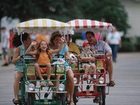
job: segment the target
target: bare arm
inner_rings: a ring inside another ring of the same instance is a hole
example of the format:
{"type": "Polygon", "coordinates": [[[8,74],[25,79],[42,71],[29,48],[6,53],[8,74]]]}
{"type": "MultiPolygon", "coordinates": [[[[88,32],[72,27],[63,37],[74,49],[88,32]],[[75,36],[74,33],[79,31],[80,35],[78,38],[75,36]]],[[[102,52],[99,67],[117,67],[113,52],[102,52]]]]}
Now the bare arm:
{"type": "Polygon", "coordinates": [[[111,52],[107,52],[106,55],[106,57],[111,57],[112,55],[112,53],[111,52]]]}
{"type": "Polygon", "coordinates": [[[94,62],[95,61],[95,57],[79,57],[79,61],[80,61],[83,62],[81,61],[86,62],[94,62]]]}
{"type": "Polygon", "coordinates": [[[66,52],[65,55],[65,59],[70,59],[69,52],[66,52]]]}
{"type": "Polygon", "coordinates": [[[14,55],[12,61],[14,64],[21,58],[20,56],[20,52],[19,48],[16,48],[14,52],[14,55]]]}
{"type": "Polygon", "coordinates": [[[37,43],[36,42],[32,42],[26,51],[26,54],[33,55],[37,54],[37,48],[36,50],[37,43]],[[33,50],[33,48],[34,48],[34,49],[33,50]]]}
{"type": "Polygon", "coordinates": [[[26,51],[27,56],[28,54],[31,55],[36,55],[37,54],[37,50],[29,50],[31,51],[26,51]]]}

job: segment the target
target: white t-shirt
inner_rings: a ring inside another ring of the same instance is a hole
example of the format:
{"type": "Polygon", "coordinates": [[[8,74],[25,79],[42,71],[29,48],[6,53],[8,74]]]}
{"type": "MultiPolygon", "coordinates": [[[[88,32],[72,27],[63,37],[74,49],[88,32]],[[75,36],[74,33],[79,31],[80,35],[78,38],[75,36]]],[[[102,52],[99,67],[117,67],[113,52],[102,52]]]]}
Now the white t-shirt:
{"type": "Polygon", "coordinates": [[[8,31],[3,31],[5,32],[1,32],[1,44],[2,48],[8,48],[9,46],[9,35],[8,31]]]}
{"type": "Polygon", "coordinates": [[[101,40],[97,42],[96,45],[91,46],[91,48],[95,49],[96,51],[100,51],[104,53],[112,53],[112,51],[109,45],[105,42],[101,40]]]}
{"type": "Polygon", "coordinates": [[[107,41],[110,45],[111,44],[119,45],[121,40],[121,36],[119,32],[115,31],[117,32],[109,33],[107,37],[107,41]]]}

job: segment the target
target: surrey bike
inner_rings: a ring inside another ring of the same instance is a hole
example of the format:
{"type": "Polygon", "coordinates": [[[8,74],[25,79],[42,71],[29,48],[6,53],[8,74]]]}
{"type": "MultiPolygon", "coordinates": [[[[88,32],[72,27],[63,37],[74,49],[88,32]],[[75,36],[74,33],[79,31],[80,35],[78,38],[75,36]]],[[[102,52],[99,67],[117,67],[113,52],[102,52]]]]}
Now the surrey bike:
{"type": "MultiPolygon", "coordinates": [[[[100,105],[104,105],[106,104],[105,99],[106,99],[106,95],[109,94],[109,87],[107,87],[106,76],[107,72],[106,67],[106,55],[100,51],[96,51],[96,53],[89,53],[89,55],[86,51],[83,55],[88,58],[89,57],[94,57],[95,59],[96,60],[92,62],[87,61],[83,61],[79,59],[78,60],[79,56],[77,56],[77,63],[72,64],[72,65],[74,73],[75,79],[74,79],[75,81],[74,100],[75,105],[76,105],[80,98],[92,98],[94,103],[98,103],[100,105]],[[96,71],[94,72],[87,73],[87,78],[84,78],[85,72],[85,71],[82,65],[85,63],[90,64],[95,63],[96,67],[96,71]],[[75,64],[77,65],[73,66],[75,64]]],[[[68,22],[74,30],[77,33],[89,31],[91,31],[95,33],[97,32],[98,33],[102,32],[107,33],[105,32],[111,31],[112,27],[112,24],[110,23],[102,22],[94,20],[86,19],[76,19],[68,22]]]]}
{"type": "MultiPolygon", "coordinates": [[[[74,97],[74,101],[75,105],[76,105],[76,104],[80,98],[92,98],[94,103],[99,103],[99,105],[105,105],[105,99],[107,94],[109,94],[109,87],[107,87],[106,78],[107,71],[106,70],[106,58],[105,54],[97,52],[98,53],[94,54],[91,55],[95,57],[95,62],[94,62],[96,65],[96,72],[93,73],[93,72],[85,74],[88,76],[85,78],[84,79],[85,72],[84,68],[82,66],[83,63],[91,63],[91,62],[78,60],[78,66],[74,68],[73,69],[75,77],[74,79],[75,81],[74,80],[75,86],[74,97]]],[[[87,52],[86,55],[88,55],[87,52]]]]}
{"type": "MultiPolygon", "coordinates": [[[[27,60],[25,57],[25,62],[23,63],[24,67],[24,74],[23,78],[21,82],[21,88],[20,95],[19,95],[21,98],[21,105],[60,105],[66,105],[66,95],[67,91],[65,90],[66,76],[65,68],[63,68],[63,64],[59,58],[58,59],[55,63],[52,63],[52,66],[54,69],[51,77],[54,77],[50,80],[53,82],[56,82],[57,80],[56,78],[58,74],[61,77],[59,81],[59,85],[57,88],[55,85],[50,87],[50,86],[47,85],[48,80],[40,80],[37,78],[34,66],[34,64],[31,59],[27,57],[27,60]],[[42,86],[42,82],[46,82],[46,85],[42,86]],[[30,77],[35,77],[32,79],[30,79],[30,77]],[[28,63],[27,61],[32,61],[28,63]]],[[[35,19],[19,23],[17,26],[19,32],[27,32],[33,35],[40,33],[38,34],[50,35],[52,32],[57,31],[65,32],[65,30],[69,30],[70,26],[69,24],[55,20],[51,19],[47,19],[43,18],[45,19],[35,19]]],[[[45,76],[47,77],[48,76],[44,74],[44,76],[45,76]]]]}
{"type": "MultiPolygon", "coordinates": [[[[53,70],[51,76],[52,76],[51,81],[55,82],[59,82],[59,85],[57,86],[51,86],[47,85],[48,82],[46,78],[46,80],[41,80],[37,78],[34,66],[34,61],[36,60],[31,57],[27,56],[24,57],[24,75],[20,83],[20,88],[19,97],[20,101],[19,105],[67,105],[66,96],[67,91],[66,91],[65,87],[66,81],[66,71],[64,67],[64,60],[61,58],[54,58],[55,62],[52,63],[53,70]],[[61,78],[58,80],[57,78],[58,74],[61,78]],[[45,85],[43,85],[41,84],[42,82],[47,84],[45,85]]],[[[45,74],[42,75],[47,78],[47,75],[45,74]]]]}

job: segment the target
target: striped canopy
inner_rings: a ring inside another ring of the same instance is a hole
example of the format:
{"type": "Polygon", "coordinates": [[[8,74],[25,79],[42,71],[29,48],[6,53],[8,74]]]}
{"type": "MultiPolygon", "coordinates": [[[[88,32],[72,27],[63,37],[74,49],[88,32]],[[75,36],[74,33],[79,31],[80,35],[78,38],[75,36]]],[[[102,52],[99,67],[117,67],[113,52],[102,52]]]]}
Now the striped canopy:
{"type": "Polygon", "coordinates": [[[66,23],[70,24],[71,27],[74,28],[75,31],[77,32],[81,31],[80,32],[89,30],[94,31],[106,31],[111,30],[113,26],[112,25],[111,23],[103,22],[94,20],[84,19],[74,19],[76,20],[72,20],[66,23]]]}
{"type": "Polygon", "coordinates": [[[62,31],[70,28],[70,25],[67,23],[61,22],[56,20],[50,19],[35,19],[31,20],[19,23],[17,26],[17,27],[19,30],[19,32],[25,31],[31,33],[41,33],[46,34],[51,32],[60,30],[62,31]]]}

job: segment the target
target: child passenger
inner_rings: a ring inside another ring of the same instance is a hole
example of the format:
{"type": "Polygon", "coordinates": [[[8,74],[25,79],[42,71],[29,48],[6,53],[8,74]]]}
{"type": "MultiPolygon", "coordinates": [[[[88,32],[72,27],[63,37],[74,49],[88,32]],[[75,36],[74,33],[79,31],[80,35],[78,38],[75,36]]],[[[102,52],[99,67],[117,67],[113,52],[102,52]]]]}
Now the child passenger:
{"type": "Polygon", "coordinates": [[[84,62],[82,66],[85,71],[84,78],[87,78],[88,77],[88,73],[96,73],[96,66],[94,62],[95,59],[92,60],[94,61],[88,61],[89,56],[90,57],[94,58],[93,54],[94,56],[94,51],[91,51],[94,49],[91,49],[89,44],[87,43],[83,43],[83,46],[81,54],[82,54],[80,58],[82,61],[86,62],[85,64],[84,62]]]}
{"type": "MultiPolygon", "coordinates": [[[[38,75],[41,80],[44,80],[43,76],[41,75],[47,73],[47,75],[48,85],[52,85],[54,84],[50,81],[51,73],[51,68],[52,70],[51,65],[51,57],[52,53],[58,52],[61,48],[54,50],[49,50],[49,48],[47,42],[44,40],[42,40],[39,44],[37,50],[33,51],[33,54],[37,55],[36,56],[37,63],[36,61],[35,66],[35,68],[38,75]]],[[[31,46],[36,46],[37,44],[36,43],[32,43],[31,46]]]]}

